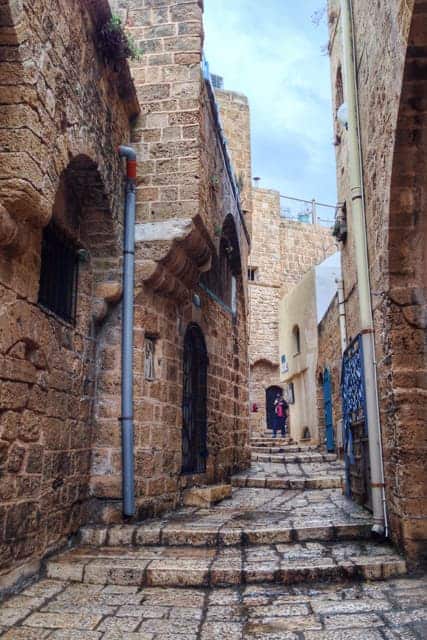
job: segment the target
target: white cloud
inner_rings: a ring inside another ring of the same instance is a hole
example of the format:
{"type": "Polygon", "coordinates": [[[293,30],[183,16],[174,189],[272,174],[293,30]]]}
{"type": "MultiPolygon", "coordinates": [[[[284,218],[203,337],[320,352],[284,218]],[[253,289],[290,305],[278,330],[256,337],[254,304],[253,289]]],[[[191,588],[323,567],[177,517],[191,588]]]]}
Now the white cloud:
{"type": "Polygon", "coordinates": [[[251,107],[254,172],[263,178],[262,185],[283,190],[302,197],[316,195],[319,199],[335,201],[335,173],[330,104],[329,59],[321,54],[321,46],[327,41],[327,29],[313,26],[309,18],[324,0],[305,0],[299,3],[290,0],[205,0],[206,51],[212,72],[224,76],[226,88],[245,93],[249,98],[251,107]]]}

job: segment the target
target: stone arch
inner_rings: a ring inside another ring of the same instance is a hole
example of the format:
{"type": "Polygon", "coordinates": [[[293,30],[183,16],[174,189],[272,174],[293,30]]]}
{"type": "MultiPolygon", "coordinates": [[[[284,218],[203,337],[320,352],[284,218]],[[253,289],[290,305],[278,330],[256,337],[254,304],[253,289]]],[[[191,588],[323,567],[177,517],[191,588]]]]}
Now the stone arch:
{"type": "Polygon", "coordinates": [[[242,271],[242,267],[240,249],[237,231],[233,216],[230,213],[225,219],[222,227],[217,251],[213,253],[211,261],[211,267],[209,271],[202,275],[201,282],[222,301],[229,307],[233,307],[233,290],[232,279],[235,278],[237,282],[235,295],[241,287],[240,278],[242,271]]]}
{"type": "Polygon", "coordinates": [[[108,310],[108,304],[120,300],[121,290],[120,262],[122,253],[120,236],[121,226],[116,212],[111,210],[110,203],[98,165],[87,154],[78,154],[73,158],[59,176],[58,185],[52,216],[56,221],[75,241],[83,251],[82,271],[84,274],[89,264],[92,281],[85,293],[92,298],[92,310],[95,321],[99,323],[103,320],[108,310]]]}
{"type": "Polygon", "coordinates": [[[427,69],[425,53],[427,49],[427,4],[420,0],[415,0],[406,54],[394,149],[390,195],[388,252],[388,288],[384,299],[388,331],[385,344],[388,366],[386,376],[390,383],[385,420],[385,452],[389,459],[387,488],[390,507],[390,522],[393,537],[406,551],[410,559],[418,557],[426,544],[425,538],[427,506],[423,488],[424,460],[420,452],[425,426],[426,402],[425,398],[426,382],[425,376],[427,347],[426,331],[427,325],[427,247],[427,69]]]}
{"type": "Polygon", "coordinates": [[[268,386],[265,390],[265,403],[266,421],[266,425],[268,429],[273,429],[274,427],[275,407],[274,402],[277,396],[277,394],[282,393],[283,395],[283,387],[276,384],[268,386]]]}

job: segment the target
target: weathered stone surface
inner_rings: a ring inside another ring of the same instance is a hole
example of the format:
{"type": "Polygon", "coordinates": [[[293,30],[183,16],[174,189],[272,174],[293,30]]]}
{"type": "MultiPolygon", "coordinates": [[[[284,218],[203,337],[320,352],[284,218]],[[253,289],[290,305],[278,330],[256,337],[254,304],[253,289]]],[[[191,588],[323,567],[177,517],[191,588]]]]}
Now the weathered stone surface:
{"type": "MultiPolygon", "coordinates": [[[[426,398],[423,380],[426,360],[425,324],[426,218],[419,213],[425,209],[426,189],[426,77],[425,73],[426,23],[426,3],[417,0],[404,3],[398,0],[374,6],[366,0],[354,6],[355,55],[359,62],[357,71],[360,133],[362,150],[366,225],[376,353],[387,501],[392,537],[415,563],[425,562],[427,503],[420,482],[425,473],[420,471],[425,458],[425,444],[421,434],[425,429],[426,398]],[[414,513],[425,533],[421,536],[412,529],[410,518],[414,513]],[[417,493],[417,502],[413,502],[412,490],[417,493]]],[[[343,77],[342,27],[338,0],[329,0],[330,53],[331,57],[339,202],[346,202],[348,234],[342,249],[343,277],[348,336],[356,337],[363,328],[360,319],[352,203],[348,158],[349,136],[336,116],[336,111],[346,98],[343,77]]],[[[334,386],[339,387],[339,368],[335,366],[334,386]]],[[[361,466],[354,470],[353,477],[364,477],[361,466]]]]}
{"type": "Polygon", "coordinates": [[[193,487],[185,491],[183,495],[183,503],[185,506],[206,507],[208,508],[217,503],[227,498],[230,498],[232,494],[232,489],[231,484],[224,484],[220,485],[212,485],[205,487],[193,487]]]}
{"type": "MultiPolygon", "coordinates": [[[[198,1],[179,3],[169,0],[138,6],[134,3],[112,3],[145,52],[140,60],[132,62],[133,87],[126,62],[113,64],[100,56],[98,26],[110,18],[109,3],[103,0],[83,4],[75,0],[57,0],[48,8],[58,16],[54,30],[43,3],[2,1],[1,16],[13,5],[21,7],[19,25],[8,13],[8,36],[2,28],[0,36],[5,58],[1,63],[2,105],[0,109],[1,148],[0,275],[0,465],[2,474],[0,516],[1,572],[16,564],[23,573],[48,550],[62,544],[87,521],[122,521],[121,484],[120,394],[123,198],[123,167],[116,148],[131,141],[138,156],[136,191],[138,225],[145,225],[145,234],[136,251],[134,356],[135,478],[137,513],[140,519],[167,511],[180,504],[181,492],[194,484],[221,483],[248,465],[247,339],[245,291],[241,274],[246,272],[248,246],[232,175],[225,166],[211,97],[201,76],[202,10],[198,1]],[[185,331],[192,322],[200,324],[208,348],[208,456],[206,473],[181,477],[182,451],[183,348],[185,331]],[[75,322],[65,322],[38,304],[44,226],[51,218],[79,251],[75,322]],[[229,214],[236,228],[235,245],[241,247],[234,265],[236,280],[236,317],[198,285],[201,272],[209,270],[221,242],[217,232],[229,214]],[[154,376],[145,375],[146,339],[155,341],[154,376]],[[141,111],[131,132],[129,118],[138,114],[137,96],[141,111]],[[175,233],[179,215],[184,222],[184,233],[175,233]],[[219,177],[217,190],[210,189],[212,173],[219,177]],[[191,303],[195,292],[201,300],[200,310],[191,303]],[[161,223],[161,235],[146,231],[161,223]],[[3,39],[17,38],[13,49],[3,39]]],[[[110,532],[109,544],[130,544],[123,530],[110,532]]],[[[76,580],[81,567],[78,562],[68,572],[76,580]]],[[[156,535],[140,531],[137,541],[156,535]]],[[[65,569],[58,565],[55,578],[65,569]]]]}
{"type": "MultiPolygon", "coordinates": [[[[251,367],[250,403],[257,406],[257,412],[251,412],[251,428],[252,434],[262,433],[266,428],[266,389],[273,385],[280,386],[279,363],[279,300],[293,288],[311,268],[336,251],[335,241],[326,227],[298,222],[280,218],[280,192],[256,188],[252,192],[253,207],[252,218],[252,243],[249,263],[251,268],[255,270],[253,281],[249,281],[250,295],[250,320],[251,326],[249,351],[251,367]]],[[[292,422],[290,422],[290,430],[292,436],[292,422]]]]}
{"type": "Polygon", "coordinates": [[[219,588],[195,591],[189,588],[143,588],[137,591],[129,587],[93,585],[69,585],[50,600],[50,604],[58,613],[50,614],[43,611],[43,605],[34,603],[21,624],[8,623],[3,629],[3,637],[9,640],[43,640],[47,637],[64,640],[119,640],[150,640],[167,638],[177,640],[200,637],[211,640],[224,637],[240,640],[325,640],[374,640],[404,638],[414,640],[418,638],[425,615],[417,606],[417,594],[426,590],[426,579],[398,580],[366,584],[348,582],[329,585],[314,583],[308,586],[274,585],[248,585],[244,587],[219,588]],[[87,609],[88,596],[96,603],[117,600],[116,612],[104,617],[94,630],[89,630],[90,623],[96,619],[87,609]],[[135,598],[135,605],[121,605],[121,598],[135,598]],[[407,599],[403,603],[399,597],[403,590],[407,599]],[[68,612],[70,603],[74,603],[72,617],[68,612]]]}

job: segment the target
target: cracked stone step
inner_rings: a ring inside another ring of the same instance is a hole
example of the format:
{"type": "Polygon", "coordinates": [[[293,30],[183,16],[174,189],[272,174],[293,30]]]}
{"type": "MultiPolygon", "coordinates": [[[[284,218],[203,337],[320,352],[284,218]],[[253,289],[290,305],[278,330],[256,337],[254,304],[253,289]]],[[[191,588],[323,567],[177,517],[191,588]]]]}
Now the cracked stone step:
{"type": "Polygon", "coordinates": [[[266,447],[272,446],[276,447],[279,446],[291,451],[319,451],[321,450],[318,445],[302,445],[290,442],[287,438],[283,439],[279,437],[275,438],[269,437],[271,438],[250,438],[250,446],[258,446],[264,449],[266,447]]]}
{"type": "Polygon", "coordinates": [[[237,522],[233,525],[205,526],[188,522],[172,521],[165,525],[156,523],[129,525],[120,525],[85,527],[81,532],[81,541],[83,545],[92,547],[107,546],[113,547],[124,546],[137,548],[143,546],[176,546],[213,547],[250,546],[262,544],[274,544],[294,542],[355,540],[370,539],[372,524],[370,519],[348,522],[343,521],[334,523],[318,519],[308,524],[300,524],[295,521],[295,526],[283,520],[277,523],[259,522],[252,525],[245,524],[239,527],[237,522]]]}
{"type": "Polygon", "coordinates": [[[233,548],[217,549],[182,547],[146,547],[136,550],[120,548],[79,548],[47,561],[46,572],[48,578],[91,584],[133,586],[186,587],[230,586],[244,584],[272,583],[293,584],[327,580],[358,579],[379,580],[406,574],[406,563],[390,546],[364,542],[342,542],[329,545],[318,543],[263,545],[248,549],[233,548]]]}
{"type": "Polygon", "coordinates": [[[275,444],[271,446],[269,445],[257,445],[251,444],[250,448],[252,452],[261,453],[310,453],[318,451],[318,448],[313,448],[301,447],[294,445],[279,445],[275,444]]]}
{"type": "Polygon", "coordinates": [[[303,476],[288,476],[283,472],[283,476],[273,475],[262,475],[258,473],[253,475],[245,474],[245,473],[233,476],[231,480],[233,487],[246,488],[260,488],[290,490],[307,490],[330,489],[341,489],[343,486],[343,474],[305,477],[303,476]]]}
{"type": "Polygon", "coordinates": [[[337,460],[336,454],[324,454],[313,452],[311,453],[287,452],[276,454],[252,452],[251,457],[252,461],[265,462],[290,463],[299,464],[297,463],[322,462],[332,462],[337,460]]]}
{"type": "Polygon", "coordinates": [[[269,448],[274,448],[279,447],[286,450],[288,452],[303,452],[311,453],[324,452],[324,450],[320,450],[319,447],[315,446],[308,447],[295,444],[290,444],[286,441],[278,439],[270,439],[266,440],[251,440],[250,442],[251,450],[255,447],[260,448],[264,451],[269,448]]]}

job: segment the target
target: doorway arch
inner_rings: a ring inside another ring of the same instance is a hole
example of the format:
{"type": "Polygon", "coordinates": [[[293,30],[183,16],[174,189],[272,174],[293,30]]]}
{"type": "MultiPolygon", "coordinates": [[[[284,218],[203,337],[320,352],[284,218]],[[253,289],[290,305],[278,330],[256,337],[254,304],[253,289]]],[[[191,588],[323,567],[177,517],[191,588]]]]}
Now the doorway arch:
{"type": "Polygon", "coordinates": [[[383,404],[384,449],[386,462],[386,489],[389,508],[392,538],[406,553],[411,562],[423,561],[426,545],[427,503],[424,485],[417,479],[425,476],[425,459],[420,453],[420,445],[425,435],[425,419],[427,404],[425,393],[426,383],[424,374],[427,351],[427,287],[427,111],[425,105],[427,90],[427,77],[425,71],[425,53],[427,49],[427,5],[421,0],[413,2],[412,20],[408,38],[395,136],[390,194],[388,251],[388,282],[385,287],[383,346],[385,354],[380,360],[380,379],[391,380],[390,389],[383,404]]]}
{"type": "Polygon", "coordinates": [[[182,474],[198,474],[206,472],[207,446],[207,377],[208,357],[205,340],[200,327],[192,322],[187,328],[184,340],[183,373],[183,389],[182,412],[183,421],[182,432],[182,474]]]}
{"type": "Polygon", "coordinates": [[[266,415],[267,429],[273,430],[275,417],[275,407],[274,402],[276,398],[278,393],[283,393],[283,389],[279,386],[273,385],[266,389],[266,415]]]}

